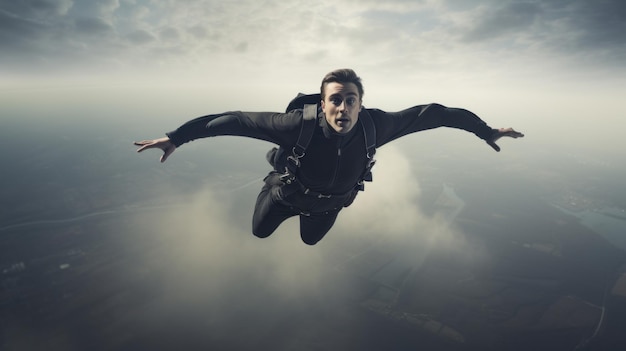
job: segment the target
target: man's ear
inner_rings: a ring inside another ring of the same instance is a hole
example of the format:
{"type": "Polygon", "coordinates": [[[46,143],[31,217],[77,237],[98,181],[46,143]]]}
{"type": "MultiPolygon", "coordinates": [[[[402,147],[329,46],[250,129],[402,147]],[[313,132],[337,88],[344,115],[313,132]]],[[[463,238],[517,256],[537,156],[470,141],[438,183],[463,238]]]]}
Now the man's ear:
{"type": "Polygon", "coordinates": [[[320,105],[323,112],[325,112],[325,104],[324,100],[321,100],[321,105],[320,105]]]}

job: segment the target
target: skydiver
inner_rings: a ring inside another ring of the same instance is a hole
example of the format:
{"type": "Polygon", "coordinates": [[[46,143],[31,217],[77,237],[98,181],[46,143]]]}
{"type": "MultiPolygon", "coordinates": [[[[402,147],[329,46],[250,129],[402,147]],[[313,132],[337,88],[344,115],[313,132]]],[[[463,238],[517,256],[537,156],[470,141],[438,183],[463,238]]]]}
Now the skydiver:
{"type": "Polygon", "coordinates": [[[268,159],[274,168],[264,179],[264,184],[257,198],[252,221],[252,233],[261,239],[270,236],[283,221],[293,216],[299,216],[301,238],[306,244],[313,245],[320,241],[332,227],[340,211],[351,204],[359,191],[363,189],[363,180],[369,180],[375,148],[408,134],[444,126],[466,130],[475,134],[495,150],[501,151],[496,142],[501,137],[519,138],[525,136],[511,128],[493,129],[473,113],[464,109],[446,107],[436,103],[416,106],[397,112],[387,112],[377,109],[365,109],[362,105],[364,91],[360,77],[351,69],[340,69],[328,73],[322,80],[320,94],[314,97],[319,104],[313,113],[310,141],[302,141],[306,108],[298,107],[285,113],[259,112],[228,112],[203,116],[189,121],[162,138],[133,142],[139,147],[138,152],[157,147],[163,151],[160,161],[165,162],[179,146],[187,142],[201,138],[223,135],[233,135],[249,137],[267,141],[279,145],[268,153],[268,159]]]}

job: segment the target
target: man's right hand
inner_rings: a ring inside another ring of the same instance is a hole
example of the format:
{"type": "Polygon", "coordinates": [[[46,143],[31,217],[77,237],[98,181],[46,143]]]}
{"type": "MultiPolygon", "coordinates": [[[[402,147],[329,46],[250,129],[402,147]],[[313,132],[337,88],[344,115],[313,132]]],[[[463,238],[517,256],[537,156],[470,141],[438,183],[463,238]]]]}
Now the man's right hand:
{"type": "Polygon", "coordinates": [[[488,139],[486,141],[495,151],[499,152],[500,148],[495,142],[502,137],[508,137],[517,138],[524,137],[524,134],[516,131],[512,128],[501,128],[497,129],[494,129],[493,135],[488,139]]]}
{"type": "Polygon", "coordinates": [[[134,142],[134,145],[141,146],[136,152],[141,152],[147,149],[158,148],[162,150],[163,154],[160,159],[160,162],[165,162],[168,157],[176,150],[176,146],[172,143],[168,137],[156,139],[150,140],[145,140],[138,142],[134,142]]]}

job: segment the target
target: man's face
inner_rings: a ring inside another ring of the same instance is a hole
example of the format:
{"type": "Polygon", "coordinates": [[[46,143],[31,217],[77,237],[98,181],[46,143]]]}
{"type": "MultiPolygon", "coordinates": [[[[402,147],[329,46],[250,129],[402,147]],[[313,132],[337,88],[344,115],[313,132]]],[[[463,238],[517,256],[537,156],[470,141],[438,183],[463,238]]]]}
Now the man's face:
{"type": "Polygon", "coordinates": [[[353,83],[343,83],[331,82],[326,85],[324,90],[325,94],[325,99],[321,102],[321,106],[328,124],[332,129],[341,134],[348,133],[356,124],[358,120],[358,116],[361,109],[361,100],[357,86],[353,83]]]}

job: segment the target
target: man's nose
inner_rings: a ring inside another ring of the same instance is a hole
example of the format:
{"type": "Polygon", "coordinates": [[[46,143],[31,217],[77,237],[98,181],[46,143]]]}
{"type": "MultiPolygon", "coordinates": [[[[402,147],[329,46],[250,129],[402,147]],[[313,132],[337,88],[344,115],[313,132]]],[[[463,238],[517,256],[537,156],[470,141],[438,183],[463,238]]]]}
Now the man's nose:
{"type": "Polygon", "coordinates": [[[340,104],[338,108],[340,111],[344,111],[348,109],[348,106],[345,100],[343,100],[341,104],[340,104]]]}

